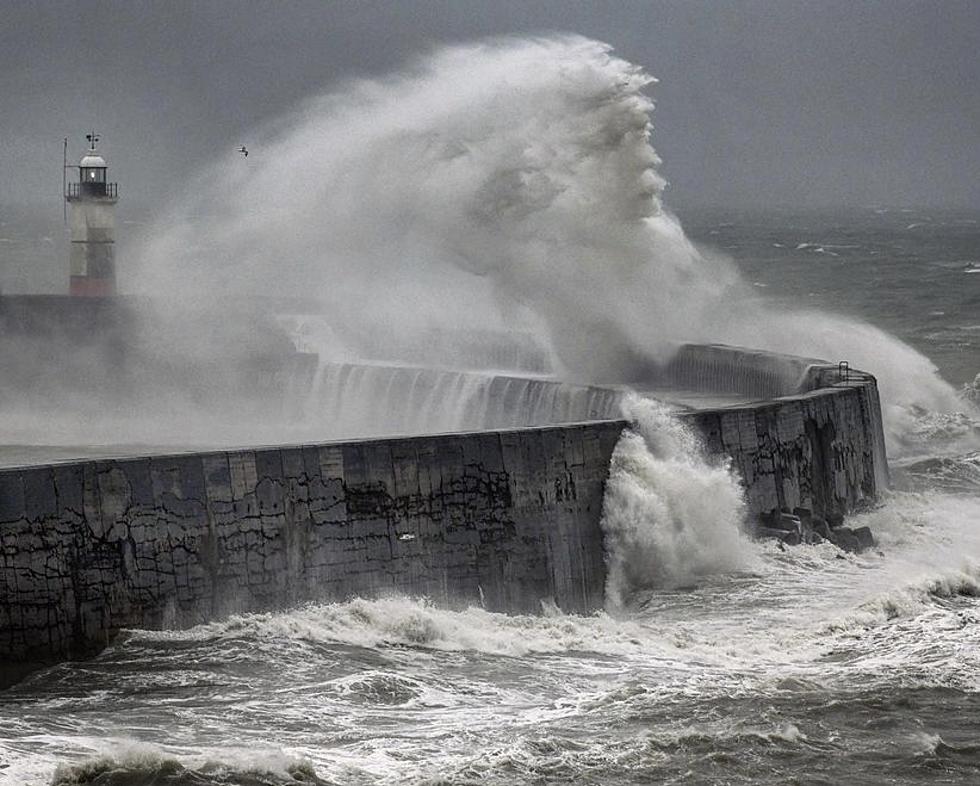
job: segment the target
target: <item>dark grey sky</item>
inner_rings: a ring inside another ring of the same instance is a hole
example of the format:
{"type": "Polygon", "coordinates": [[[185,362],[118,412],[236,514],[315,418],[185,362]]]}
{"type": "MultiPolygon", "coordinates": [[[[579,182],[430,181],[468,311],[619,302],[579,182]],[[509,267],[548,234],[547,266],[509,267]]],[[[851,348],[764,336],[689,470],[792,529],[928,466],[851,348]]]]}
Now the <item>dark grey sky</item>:
{"type": "Polygon", "coordinates": [[[434,45],[490,35],[569,31],[604,40],[657,77],[654,141],[670,183],[667,200],[672,205],[828,206],[873,204],[980,207],[980,2],[853,2],[551,2],[510,1],[400,2],[41,2],[0,1],[0,202],[60,204],[61,139],[68,134],[77,153],[90,126],[102,133],[113,174],[132,203],[146,209],[173,195],[193,168],[249,138],[248,130],[345,77],[382,74],[434,45]]]}

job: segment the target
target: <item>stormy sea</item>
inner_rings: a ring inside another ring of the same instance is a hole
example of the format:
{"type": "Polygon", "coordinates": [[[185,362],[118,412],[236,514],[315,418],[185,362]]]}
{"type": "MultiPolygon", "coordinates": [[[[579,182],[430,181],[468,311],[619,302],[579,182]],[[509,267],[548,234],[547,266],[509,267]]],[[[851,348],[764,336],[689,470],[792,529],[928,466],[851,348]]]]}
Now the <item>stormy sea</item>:
{"type": "MultiPolygon", "coordinates": [[[[416,252],[451,258],[457,241],[501,249],[501,258],[472,256],[466,263],[503,293],[546,281],[547,241],[570,234],[569,245],[582,245],[595,205],[577,198],[591,187],[605,205],[618,185],[625,196],[608,209],[624,227],[644,222],[643,234],[610,229],[568,263],[575,286],[618,276],[578,272],[598,255],[654,259],[648,281],[664,283],[647,301],[666,311],[676,282],[689,287],[720,322],[704,319],[707,337],[850,362],[880,376],[892,483],[876,508],[852,516],[848,525],[871,527],[878,547],[856,556],[827,543],[788,548],[743,537],[739,479],[698,461],[687,434],[664,431],[660,413],[633,402],[634,433],[618,447],[606,493],[603,527],[633,539],[610,537],[607,607],[589,616],[566,615],[543,599],[540,615],[520,616],[438,608],[420,597],[357,598],[274,613],[244,614],[183,630],[127,630],[93,659],[45,667],[0,692],[0,784],[224,784],[805,783],[809,784],[976,783],[980,778],[980,257],[980,225],[975,214],[876,207],[817,212],[719,210],[661,213],[647,128],[619,120],[649,113],[634,71],[589,42],[549,42],[548,62],[565,57],[559,92],[526,45],[443,55],[456,70],[464,58],[481,79],[468,105],[439,119],[447,137],[424,139],[452,172],[416,166],[415,182],[497,204],[498,212],[457,223],[450,195],[426,209],[389,208],[408,223],[427,222],[416,252]],[[527,68],[527,100],[539,114],[526,130],[499,114],[513,97],[491,94],[486,116],[469,113],[493,89],[495,68],[505,75],[508,91],[527,68]],[[736,282],[747,317],[727,331],[708,284],[719,277],[736,282]],[[541,143],[523,174],[498,166],[495,155],[510,160],[524,130],[541,143]],[[638,215],[632,205],[637,193],[656,207],[638,215]],[[453,244],[439,242],[443,208],[453,244]],[[663,580],[637,582],[654,571],[663,580]]],[[[540,293],[520,301],[561,334],[576,306],[556,285],[547,304],[540,293]]],[[[615,307],[594,285],[586,299],[625,320],[614,335],[639,342],[644,302],[615,307]]],[[[405,77],[401,100],[420,100],[448,63],[405,77]]],[[[387,99],[373,93],[355,112],[381,112],[387,99]]],[[[350,124],[352,114],[334,97],[325,108],[350,124]]],[[[656,323],[657,330],[682,325],[691,310],[656,323]]],[[[241,241],[262,254],[260,230],[241,241]]],[[[580,362],[574,346],[562,354],[567,368],[580,362]]],[[[405,189],[416,200],[431,198],[425,187],[405,189]]],[[[648,279],[621,275],[630,290],[648,279]]],[[[581,360],[581,374],[601,374],[581,360]]]]}

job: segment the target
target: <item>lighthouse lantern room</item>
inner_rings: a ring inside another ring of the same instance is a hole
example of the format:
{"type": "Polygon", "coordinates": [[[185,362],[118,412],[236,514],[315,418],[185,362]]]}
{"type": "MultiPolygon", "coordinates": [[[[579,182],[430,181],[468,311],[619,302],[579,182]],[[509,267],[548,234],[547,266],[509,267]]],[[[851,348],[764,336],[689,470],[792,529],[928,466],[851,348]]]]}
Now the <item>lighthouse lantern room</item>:
{"type": "Polygon", "coordinates": [[[65,197],[71,208],[70,239],[70,295],[75,296],[103,297],[114,295],[116,286],[115,265],[115,206],[118,198],[117,184],[106,181],[107,162],[97,151],[98,136],[92,132],[86,136],[90,146],[78,164],[79,177],[77,182],[68,183],[65,197]]]}

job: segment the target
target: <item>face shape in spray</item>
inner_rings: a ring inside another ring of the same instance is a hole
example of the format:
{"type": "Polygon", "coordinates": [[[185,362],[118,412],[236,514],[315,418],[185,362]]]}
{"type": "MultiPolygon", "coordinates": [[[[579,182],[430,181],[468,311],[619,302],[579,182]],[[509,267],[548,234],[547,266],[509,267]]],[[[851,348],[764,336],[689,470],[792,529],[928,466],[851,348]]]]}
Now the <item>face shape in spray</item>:
{"type": "Polygon", "coordinates": [[[666,358],[679,342],[720,342],[851,362],[878,375],[886,408],[915,402],[932,409],[953,409],[959,403],[928,360],[880,330],[856,320],[817,312],[779,310],[752,292],[729,260],[696,249],[661,203],[664,183],[651,142],[651,77],[600,43],[574,36],[497,40],[441,49],[386,79],[356,81],[306,103],[297,112],[254,134],[247,163],[235,150],[214,164],[137,251],[132,283],[147,291],[207,300],[240,292],[316,297],[334,325],[368,329],[379,326],[416,345],[412,355],[423,365],[443,365],[426,335],[515,329],[534,334],[554,355],[552,366],[567,379],[586,382],[641,380],[651,361],[666,358]]]}

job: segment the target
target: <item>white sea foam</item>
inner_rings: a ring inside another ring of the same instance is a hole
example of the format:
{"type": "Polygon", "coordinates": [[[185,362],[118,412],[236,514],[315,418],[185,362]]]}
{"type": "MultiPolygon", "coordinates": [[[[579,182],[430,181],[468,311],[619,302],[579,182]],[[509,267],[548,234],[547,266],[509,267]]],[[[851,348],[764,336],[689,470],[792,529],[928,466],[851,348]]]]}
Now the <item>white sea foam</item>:
{"type": "Polygon", "coordinates": [[[454,652],[470,651],[505,656],[521,656],[533,653],[551,653],[577,650],[621,654],[639,649],[639,637],[647,637],[641,625],[627,623],[621,624],[602,613],[587,617],[568,616],[557,613],[534,616],[495,614],[473,607],[459,612],[437,607],[425,600],[394,596],[376,599],[357,598],[343,603],[310,605],[285,613],[235,615],[227,620],[205,624],[183,631],[137,633],[138,638],[189,640],[204,640],[245,637],[342,643],[365,647],[405,647],[454,652]]]}
{"type": "Polygon", "coordinates": [[[961,393],[962,397],[971,405],[980,411],[980,373],[978,373],[972,382],[965,384],[961,393]]]}
{"type": "Polygon", "coordinates": [[[711,574],[746,569],[751,563],[751,547],[740,531],[745,507],[742,488],[727,461],[708,459],[697,435],[658,402],[633,396],[625,400],[624,413],[634,424],[624,433],[614,451],[603,504],[602,524],[607,554],[607,599],[612,608],[620,608],[634,590],[658,586],[669,587],[692,582],[711,574]]]}

